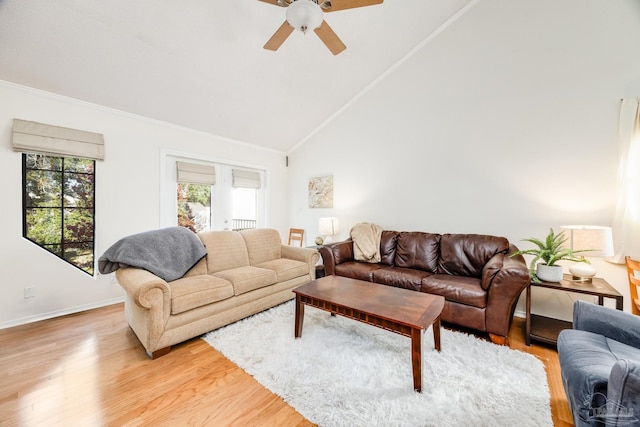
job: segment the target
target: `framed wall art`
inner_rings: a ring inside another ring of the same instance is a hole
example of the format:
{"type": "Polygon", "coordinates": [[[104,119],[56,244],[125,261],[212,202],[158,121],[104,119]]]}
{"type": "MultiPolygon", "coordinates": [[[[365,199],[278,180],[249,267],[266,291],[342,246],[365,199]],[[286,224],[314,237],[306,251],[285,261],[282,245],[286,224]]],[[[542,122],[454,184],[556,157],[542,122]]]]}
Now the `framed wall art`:
{"type": "Polygon", "coordinates": [[[326,176],[310,178],[308,187],[309,191],[309,208],[333,208],[333,176],[331,175],[326,176]]]}

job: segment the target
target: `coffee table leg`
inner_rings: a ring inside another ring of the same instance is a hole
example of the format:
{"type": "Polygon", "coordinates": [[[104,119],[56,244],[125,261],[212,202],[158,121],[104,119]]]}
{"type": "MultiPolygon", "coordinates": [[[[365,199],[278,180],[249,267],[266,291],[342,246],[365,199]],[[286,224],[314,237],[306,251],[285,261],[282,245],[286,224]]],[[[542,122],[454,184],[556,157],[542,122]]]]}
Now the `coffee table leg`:
{"type": "Polygon", "coordinates": [[[303,325],[304,313],[304,305],[301,301],[300,295],[296,295],[295,321],[295,330],[294,334],[295,338],[299,338],[301,335],[303,325]]]}
{"type": "Polygon", "coordinates": [[[439,316],[434,322],[432,326],[434,337],[434,344],[437,351],[441,351],[440,334],[441,320],[439,316]]]}
{"type": "Polygon", "coordinates": [[[416,328],[411,329],[412,353],[412,362],[413,374],[414,390],[421,393],[422,383],[422,377],[421,370],[422,366],[421,343],[421,330],[416,328]]]}

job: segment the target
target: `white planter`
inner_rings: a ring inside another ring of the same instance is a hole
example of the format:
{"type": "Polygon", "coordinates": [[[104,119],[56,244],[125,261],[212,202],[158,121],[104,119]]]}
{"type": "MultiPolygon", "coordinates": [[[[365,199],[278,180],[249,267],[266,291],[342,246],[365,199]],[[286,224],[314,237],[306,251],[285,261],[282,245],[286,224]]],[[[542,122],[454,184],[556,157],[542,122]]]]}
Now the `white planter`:
{"type": "Polygon", "coordinates": [[[551,282],[560,282],[563,278],[563,267],[558,265],[550,266],[543,264],[539,263],[536,267],[536,274],[538,278],[542,281],[551,282]]]}

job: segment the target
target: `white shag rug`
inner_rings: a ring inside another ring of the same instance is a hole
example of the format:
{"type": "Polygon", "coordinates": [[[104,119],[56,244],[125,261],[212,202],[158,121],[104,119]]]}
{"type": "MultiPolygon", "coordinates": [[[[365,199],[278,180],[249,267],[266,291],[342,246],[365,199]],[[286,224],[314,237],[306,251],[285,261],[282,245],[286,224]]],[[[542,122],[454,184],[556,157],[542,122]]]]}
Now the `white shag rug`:
{"type": "Polygon", "coordinates": [[[441,328],[441,353],[434,349],[432,329],[423,332],[423,392],[413,392],[410,338],[339,316],[333,317],[327,312],[306,306],[302,335],[300,339],[294,339],[295,302],[291,301],[209,333],[202,338],[271,391],[281,397],[311,422],[324,426],[552,426],[549,391],[543,363],[532,355],[493,344],[470,335],[441,328]]]}

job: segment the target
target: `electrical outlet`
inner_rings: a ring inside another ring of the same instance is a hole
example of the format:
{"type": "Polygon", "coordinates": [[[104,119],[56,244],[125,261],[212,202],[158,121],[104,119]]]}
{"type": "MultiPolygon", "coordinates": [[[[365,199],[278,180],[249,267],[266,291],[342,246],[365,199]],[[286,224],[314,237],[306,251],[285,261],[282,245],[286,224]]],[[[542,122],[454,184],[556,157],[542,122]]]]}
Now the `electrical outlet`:
{"type": "Polygon", "coordinates": [[[35,296],[35,287],[25,287],[24,290],[24,298],[27,299],[34,298],[35,296]]]}

